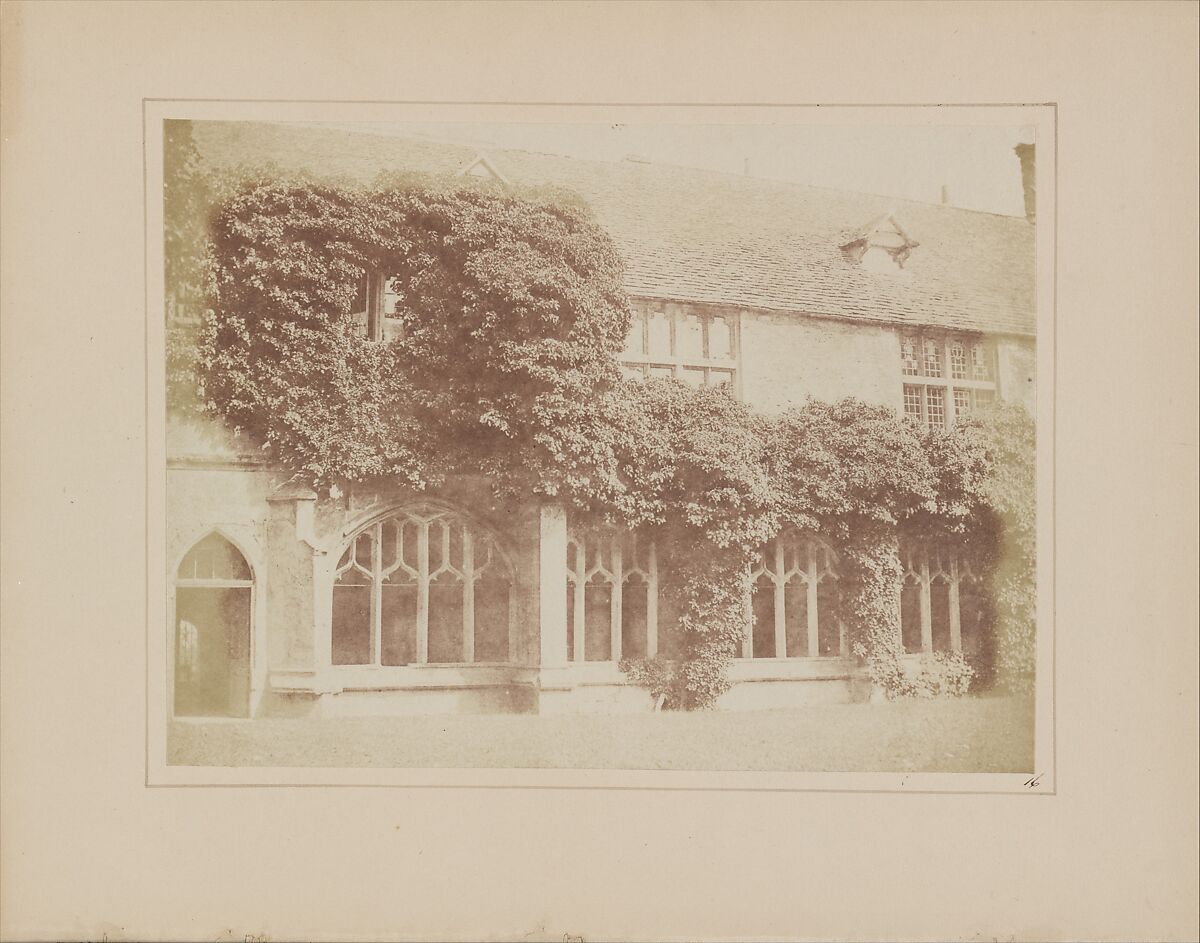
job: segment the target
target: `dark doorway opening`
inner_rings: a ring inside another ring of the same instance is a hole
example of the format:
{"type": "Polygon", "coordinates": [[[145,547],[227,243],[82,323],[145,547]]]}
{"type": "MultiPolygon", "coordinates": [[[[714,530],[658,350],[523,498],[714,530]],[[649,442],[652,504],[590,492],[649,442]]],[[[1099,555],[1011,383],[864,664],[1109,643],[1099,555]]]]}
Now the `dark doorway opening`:
{"type": "Polygon", "coordinates": [[[245,717],[249,714],[251,591],[250,587],[178,587],[176,593],[174,713],[178,716],[218,716],[245,717]]]}

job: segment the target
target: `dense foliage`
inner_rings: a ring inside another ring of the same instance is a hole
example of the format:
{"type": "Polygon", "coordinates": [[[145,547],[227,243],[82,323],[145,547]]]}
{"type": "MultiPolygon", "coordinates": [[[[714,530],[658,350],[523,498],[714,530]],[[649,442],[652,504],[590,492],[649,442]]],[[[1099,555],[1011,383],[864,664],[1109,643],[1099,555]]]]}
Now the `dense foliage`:
{"type": "Polygon", "coordinates": [[[615,358],[628,327],[619,260],[606,236],[578,208],[475,189],[449,190],[417,186],[367,191],[317,186],[260,185],[229,200],[214,222],[215,322],[204,349],[206,393],[230,419],[320,484],[398,475],[417,486],[438,481],[448,470],[470,467],[503,482],[516,467],[528,471],[543,493],[554,494],[576,477],[580,461],[605,471],[586,433],[580,406],[618,382],[615,358]],[[404,336],[382,345],[355,331],[351,316],[368,271],[386,273],[400,298],[395,316],[404,336]]]}
{"type": "Polygon", "coordinates": [[[926,432],[885,408],[854,401],[808,404],[776,417],[758,415],[723,390],[693,389],[671,380],[622,380],[617,359],[630,323],[620,260],[606,235],[580,204],[563,196],[396,177],[367,188],[260,181],[220,194],[213,215],[185,205],[193,217],[210,220],[205,256],[190,230],[167,236],[180,278],[203,278],[211,309],[192,348],[200,407],[247,431],[277,460],[326,490],[381,478],[427,489],[456,474],[484,475],[503,496],[561,500],[580,521],[644,530],[662,547],[663,591],[674,598],[682,644],[679,662],[628,664],[627,669],[677,708],[709,707],[728,687],[726,668],[744,636],[749,568],[759,547],[786,528],[823,534],[840,552],[843,617],[878,686],[892,695],[964,691],[971,669],[943,658],[914,679],[902,667],[896,596],[901,576],[896,550],[901,532],[933,537],[979,532],[996,567],[1001,662],[1015,676],[1032,677],[1032,422],[1017,410],[1002,410],[999,425],[967,422],[954,432],[926,432]],[[371,341],[356,329],[353,316],[367,272],[387,274],[403,332],[387,342],[371,341]]]}
{"type": "Polygon", "coordinates": [[[989,472],[979,486],[979,498],[991,535],[989,568],[995,612],[994,630],[996,647],[994,668],[998,682],[1011,690],[1031,691],[1035,675],[1037,604],[1036,505],[1036,436],[1033,422],[1024,410],[1011,406],[998,406],[974,429],[985,444],[989,460],[989,472]]]}

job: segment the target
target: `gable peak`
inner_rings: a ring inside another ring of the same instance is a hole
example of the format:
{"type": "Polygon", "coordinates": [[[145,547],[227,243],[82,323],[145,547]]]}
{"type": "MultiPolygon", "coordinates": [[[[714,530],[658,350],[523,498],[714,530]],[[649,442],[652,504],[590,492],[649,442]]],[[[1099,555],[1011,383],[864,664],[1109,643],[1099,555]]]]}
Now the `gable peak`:
{"type": "Polygon", "coordinates": [[[470,177],[493,180],[505,186],[511,186],[510,182],[489,158],[484,154],[480,153],[459,172],[459,176],[470,177]]]}
{"type": "Polygon", "coordinates": [[[846,258],[871,271],[890,272],[902,270],[913,249],[920,245],[896,218],[894,211],[889,211],[858,230],[854,238],[839,247],[846,258]]]}

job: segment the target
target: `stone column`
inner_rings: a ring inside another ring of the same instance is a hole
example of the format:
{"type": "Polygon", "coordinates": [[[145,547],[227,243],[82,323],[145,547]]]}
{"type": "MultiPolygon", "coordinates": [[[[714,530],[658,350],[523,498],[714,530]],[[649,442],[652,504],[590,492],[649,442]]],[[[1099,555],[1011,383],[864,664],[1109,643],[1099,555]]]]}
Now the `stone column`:
{"type": "Polygon", "coordinates": [[[777,538],[774,542],[774,579],[773,583],[774,601],[774,642],[775,658],[780,659],[787,657],[786,644],[786,585],[784,547],[782,539],[777,538]]]}
{"type": "Polygon", "coordinates": [[[808,574],[809,578],[806,587],[807,630],[807,653],[809,657],[816,657],[820,655],[819,642],[819,578],[816,567],[815,556],[810,554],[808,574]]]}
{"type": "Polygon", "coordinates": [[[538,551],[538,664],[544,668],[565,668],[567,664],[567,623],[566,600],[567,574],[567,523],[564,508],[556,505],[545,505],[540,509],[538,551]]]}
{"type": "Polygon", "coordinates": [[[315,609],[313,523],[316,494],[309,489],[285,485],[268,497],[269,508],[266,586],[268,629],[268,664],[270,671],[291,674],[311,674],[319,667],[314,636],[317,616],[315,609]]]}
{"type": "Polygon", "coordinates": [[[567,521],[564,509],[556,505],[543,505],[537,511],[536,532],[534,605],[530,614],[531,660],[537,665],[534,710],[540,713],[556,713],[572,709],[574,680],[568,661],[567,630],[567,521]]]}

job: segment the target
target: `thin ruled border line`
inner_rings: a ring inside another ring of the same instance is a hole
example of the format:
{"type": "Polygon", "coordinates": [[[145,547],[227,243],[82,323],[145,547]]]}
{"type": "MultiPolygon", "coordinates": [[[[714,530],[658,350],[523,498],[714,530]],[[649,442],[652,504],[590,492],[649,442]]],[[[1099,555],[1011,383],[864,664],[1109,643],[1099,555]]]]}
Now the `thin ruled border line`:
{"type": "Polygon", "coordinates": [[[142,102],[195,103],[206,102],[236,104],[258,103],[277,104],[354,104],[468,106],[502,106],[525,107],[543,106],[562,107],[596,107],[751,108],[963,108],[994,107],[1001,108],[1058,107],[1056,102],[971,102],[852,103],[724,102],[607,102],[461,100],[291,99],[280,98],[274,99],[167,98],[145,97],[142,102]]]}

